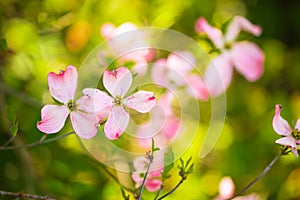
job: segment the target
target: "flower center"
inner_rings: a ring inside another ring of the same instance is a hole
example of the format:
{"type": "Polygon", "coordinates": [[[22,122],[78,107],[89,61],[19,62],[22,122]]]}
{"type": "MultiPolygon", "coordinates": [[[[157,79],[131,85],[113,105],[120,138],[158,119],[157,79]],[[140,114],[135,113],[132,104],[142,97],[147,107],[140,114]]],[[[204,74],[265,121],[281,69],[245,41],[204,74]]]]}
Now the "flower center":
{"type": "Polygon", "coordinates": [[[300,140],[300,131],[297,129],[293,129],[291,134],[293,137],[294,138],[297,140],[300,140]]]}
{"type": "Polygon", "coordinates": [[[224,48],[228,50],[232,48],[232,43],[228,42],[226,42],[224,46],[224,48]]]}
{"type": "Polygon", "coordinates": [[[76,105],[75,101],[71,100],[69,100],[67,105],[70,110],[73,111],[76,109],[76,105]]]}
{"type": "Polygon", "coordinates": [[[114,99],[114,102],[113,103],[118,106],[121,106],[123,103],[123,98],[122,97],[117,95],[114,99]]]}

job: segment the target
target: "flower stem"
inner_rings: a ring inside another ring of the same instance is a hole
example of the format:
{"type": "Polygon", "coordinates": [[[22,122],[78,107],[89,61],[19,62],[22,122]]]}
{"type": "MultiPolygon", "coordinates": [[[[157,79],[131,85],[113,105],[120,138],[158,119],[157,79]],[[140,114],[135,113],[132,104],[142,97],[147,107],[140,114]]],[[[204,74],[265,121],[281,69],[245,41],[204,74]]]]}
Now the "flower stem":
{"type": "Polygon", "coordinates": [[[161,193],[163,189],[164,185],[163,187],[163,182],[162,184],[154,199],[154,200],[158,200],[157,199],[161,193]]]}
{"type": "Polygon", "coordinates": [[[253,185],[266,175],[271,169],[273,165],[277,162],[282,155],[286,155],[286,152],[283,150],[280,154],[275,157],[263,171],[262,173],[251,182],[239,192],[236,194],[231,198],[229,199],[234,199],[236,197],[241,195],[245,192],[253,185]]]}
{"type": "Polygon", "coordinates": [[[22,198],[31,199],[46,200],[56,200],[47,196],[42,196],[30,194],[27,194],[22,192],[14,193],[15,192],[0,191],[0,195],[3,196],[7,196],[16,197],[18,199],[22,198]]]}
{"type": "Polygon", "coordinates": [[[140,192],[138,196],[138,200],[140,200],[142,195],[142,194],[145,184],[148,174],[149,171],[152,163],[153,161],[153,150],[150,155],[150,153],[147,153],[147,156],[149,156],[149,163],[144,177],[141,187],[140,192]]]}
{"type": "Polygon", "coordinates": [[[17,146],[11,146],[5,147],[7,146],[2,146],[0,147],[0,151],[16,149],[25,148],[33,147],[36,146],[48,143],[64,138],[70,135],[76,133],[73,131],[71,132],[70,132],[66,134],[58,136],[53,138],[43,140],[44,137],[43,137],[39,140],[35,142],[23,145],[17,146]]]}
{"type": "Polygon", "coordinates": [[[174,188],[167,193],[165,194],[156,200],[161,200],[173,193],[177,190],[184,181],[185,179],[182,177],[181,179],[174,188]]]}

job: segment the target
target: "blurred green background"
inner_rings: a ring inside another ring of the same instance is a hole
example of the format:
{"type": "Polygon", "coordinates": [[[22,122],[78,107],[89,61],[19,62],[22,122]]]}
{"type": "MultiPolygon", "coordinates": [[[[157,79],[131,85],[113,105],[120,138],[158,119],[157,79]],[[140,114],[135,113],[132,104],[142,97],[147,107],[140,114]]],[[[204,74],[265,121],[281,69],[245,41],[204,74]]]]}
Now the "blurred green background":
{"type": "MultiPolygon", "coordinates": [[[[10,139],[9,129],[12,124],[9,115],[15,115],[19,125],[18,135],[14,141],[14,145],[24,144],[39,140],[44,135],[36,129],[36,122],[40,120],[40,109],[47,101],[48,94],[47,85],[47,72],[63,69],[69,64],[79,67],[82,61],[97,44],[105,39],[99,33],[102,24],[109,21],[118,26],[128,20],[142,26],[156,26],[177,30],[197,40],[199,36],[194,32],[194,23],[199,16],[206,17],[210,23],[220,27],[235,15],[242,15],[263,28],[263,34],[258,38],[252,38],[263,50],[266,56],[265,71],[261,79],[254,83],[249,83],[241,76],[235,73],[233,81],[227,92],[227,117],[222,135],[213,151],[205,159],[198,159],[199,142],[196,138],[191,148],[184,156],[188,158],[191,154],[196,165],[195,171],[177,192],[166,199],[186,199],[190,200],[211,199],[218,195],[218,184],[223,176],[231,176],[236,184],[236,190],[240,190],[261,172],[264,168],[279,152],[279,146],[273,142],[280,137],[273,131],[271,122],[273,117],[275,104],[280,103],[283,107],[282,115],[293,125],[300,116],[300,1],[296,0],[186,0],[152,0],[114,0],[110,1],[96,0],[70,0],[66,1],[56,0],[0,0],[0,35],[1,41],[0,64],[0,146],[10,139]]],[[[121,199],[120,187],[104,173],[98,163],[84,153],[75,135],[55,142],[31,148],[5,151],[0,151],[0,190],[46,195],[59,199],[121,199]]],[[[265,177],[251,188],[247,193],[255,192],[260,194],[261,199],[300,199],[300,161],[290,155],[282,158],[265,177]]],[[[170,189],[178,178],[175,171],[172,179],[168,183],[170,189]]],[[[207,126],[209,121],[204,119],[200,126],[207,126]]],[[[14,199],[1,196],[0,199],[14,199]]],[[[202,103],[204,110],[207,103],[202,103]]],[[[63,132],[69,131],[66,127],[63,132]]]]}

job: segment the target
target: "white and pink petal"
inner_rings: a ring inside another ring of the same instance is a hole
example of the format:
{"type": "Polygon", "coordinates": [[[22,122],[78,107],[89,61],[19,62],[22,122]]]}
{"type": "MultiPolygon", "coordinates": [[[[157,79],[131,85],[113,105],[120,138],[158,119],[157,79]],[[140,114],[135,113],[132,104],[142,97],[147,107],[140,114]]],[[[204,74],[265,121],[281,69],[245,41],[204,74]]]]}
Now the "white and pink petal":
{"type": "Polygon", "coordinates": [[[237,71],[244,76],[247,80],[252,82],[257,80],[258,79],[262,76],[264,67],[263,68],[264,60],[264,54],[260,48],[255,44],[251,42],[239,42],[235,44],[234,44],[230,52],[233,63],[237,71]]]}
{"type": "Polygon", "coordinates": [[[91,88],[86,88],[82,91],[84,95],[84,96],[77,100],[77,102],[81,109],[82,109],[89,112],[100,112],[103,110],[111,109],[112,108],[114,99],[111,97],[106,93],[97,89],[91,88]]]}
{"type": "Polygon", "coordinates": [[[78,82],[78,74],[76,68],[72,66],[68,66],[65,71],[61,70],[59,74],[53,73],[55,72],[50,72],[48,75],[48,83],[49,89],[51,96],[57,100],[58,101],[67,105],[69,100],[73,100],[74,98],[77,87],[78,82]]]}
{"type": "Polygon", "coordinates": [[[94,137],[97,133],[99,124],[99,121],[98,116],[92,113],[86,113],[79,111],[72,111],[70,115],[72,126],[75,132],[80,138],[85,139],[90,139],[94,137]]]}
{"type": "Polygon", "coordinates": [[[105,124],[104,129],[104,133],[105,133],[107,138],[111,140],[114,140],[119,138],[123,133],[127,127],[130,119],[129,115],[124,109],[122,106],[114,106],[111,111],[105,124]]]}
{"type": "Polygon", "coordinates": [[[68,116],[70,112],[67,106],[63,105],[60,106],[56,105],[47,105],[43,107],[41,111],[41,116],[42,120],[41,121],[37,123],[37,128],[42,132],[49,134],[56,133],[60,131],[63,127],[68,116]]]}
{"type": "Polygon", "coordinates": [[[113,97],[120,96],[120,97],[124,97],[129,89],[132,83],[132,75],[130,71],[130,70],[125,67],[120,67],[120,68],[110,71],[109,70],[105,70],[103,78],[103,82],[104,86],[113,97]]]}
{"type": "Polygon", "coordinates": [[[153,93],[151,92],[143,91],[141,90],[137,92],[130,96],[125,99],[124,100],[124,104],[129,108],[131,108],[139,112],[144,113],[148,112],[154,107],[156,103],[156,99],[153,93]]]}
{"type": "Polygon", "coordinates": [[[258,26],[253,24],[247,19],[241,16],[236,16],[229,25],[227,29],[225,37],[226,41],[232,42],[233,41],[236,39],[240,32],[241,31],[245,31],[250,33],[256,36],[258,36],[260,35],[262,31],[261,27],[258,26]]]}
{"type": "Polygon", "coordinates": [[[281,105],[278,105],[278,103],[275,107],[275,114],[273,118],[272,125],[275,132],[281,135],[288,136],[290,135],[292,130],[291,129],[287,121],[281,117],[281,109],[282,109],[281,105]]]}

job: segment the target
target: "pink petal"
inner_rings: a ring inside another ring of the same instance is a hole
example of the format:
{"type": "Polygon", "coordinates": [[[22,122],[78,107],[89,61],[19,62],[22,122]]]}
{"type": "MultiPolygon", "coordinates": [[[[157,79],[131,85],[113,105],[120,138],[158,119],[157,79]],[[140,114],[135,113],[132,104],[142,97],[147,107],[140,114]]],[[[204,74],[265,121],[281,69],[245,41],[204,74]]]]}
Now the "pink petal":
{"type": "Polygon", "coordinates": [[[188,93],[192,96],[200,100],[208,100],[210,94],[209,93],[208,89],[204,80],[198,75],[191,75],[187,78],[189,85],[189,87],[187,89],[188,93]]]}
{"type": "Polygon", "coordinates": [[[201,33],[203,32],[206,33],[211,40],[217,48],[222,48],[224,44],[223,43],[223,36],[222,32],[218,29],[209,25],[205,18],[200,18],[196,21],[195,26],[196,32],[201,33]]]}
{"type": "Polygon", "coordinates": [[[272,125],[275,132],[281,135],[287,136],[290,135],[292,130],[291,129],[287,121],[281,117],[280,112],[281,114],[281,106],[277,104],[275,107],[275,114],[273,118],[272,125]]]}
{"type": "Polygon", "coordinates": [[[37,127],[40,131],[48,134],[55,133],[61,130],[63,127],[68,116],[70,111],[69,110],[67,106],[61,105],[63,106],[53,105],[47,105],[43,107],[41,111],[41,116],[42,120],[41,121],[37,123],[37,127]]]}
{"type": "Polygon", "coordinates": [[[235,186],[232,179],[230,179],[232,178],[227,176],[227,177],[222,178],[221,182],[220,180],[219,188],[219,192],[221,199],[230,199],[234,194],[235,190],[235,186]]]}
{"type": "Polygon", "coordinates": [[[287,137],[283,137],[281,138],[276,140],[275,143],[280,144],[286,146],[288,146],[292,148],[297,148],[295,139],[289,136],[285,136],[287,137]]]}
{"type": "Polygon", "coordinates": [[[60,71],[59,75],[51,71],[48,75],[48,80],[49,90],[52,97],[53,97],[60,102],[65,103],[63,104],[67,105],[69,100],[73,100],[77,87],[77,82],[78,76],[76,68],[72,66],[68,66],[65,71],[60,71]]]}
{"type": "Polygon", "coordinates": [[[130,22],[126,22],[117,27],[114,33],[114,35],[120,34],[125,32],[132,31],[138,29],[138,27],[134,24],[130,22]]]}
{"type": "Polygon", "coordinates": [[[157,179],[147,179],[145,185],[146,189],[150,192],[154,192],[159,190],[161,186],[162,182],[161,180],[157,179]]]}
{"type": "Polygon", "coordinates": [[[300,131],[300,119],[298,119],[296,123],[295,128],[296,129],[299,131],[300,131]]]}
{"type": "Polygon", "coordinates": [[[292,147],[294,148],[291,148],[293,155],[297,158],[298,158],[298,154],[297,147],[292,147]]]}
{"type": "Polygon", "coordinates": [[[106,133],[107,138],[111,140],[118,139],[125,130],[127,128],[129,121],[129,115],[124,109],[122,106],[114,106],[111,111],[105,124],[104,129],[105,135],[106,133]]]}
{"type": "Polygon", "coordinates": [[[137,188],[139,188],[142,184],[144,178],[140,176],[142,175],[139,173],[133,173],[131,177],[132,177],[133,181],[136,183],[135,186],[137,188]]]}
{"type": "Polygon", "coordinates": [[[82,91],[84,95],[84,96],[77,100],[77,102],[83,110],[87,111],[88,112],[100,112],[103,110],[110,109],[112,108],[114,99],[108,95],[104,92],[97,89],[90,88],[86,88],[82,91]]]}
{"type": "Polygon", "coordinates": [[[128,107],[136,110],[142,113],[144,113],[148,112],[154,107],[156,103],[156,99],[152,92],[143,91],[139,91],[130,96],[125,99],[124,100],[124,104],[128,107]]]}
{"type": "Polygon", "coordinates": [[[168,68],[166,66],[166,59],[159,59],[152,65],[151,76],[155,84],[157,84],[165,87],[168,86],[168,80],[166,78],[168,72],[168,68]]]}
{"type": "Polygon", "coordinates": [[[100,31],[101,35],[107,39],[113,36],[113,32],[114,33],[116,28],[113,24],[109,23],[104,23],[106,24],[103,24],[100,31]]]}
{"type": "Polygon", "coordinates": [[[166,60],[166,65],[170,68],[178,72],[179,73],[187,73],[191,70],[192,70],[196,63],[196,61],[194,57],[190,52],[186,51],[181,51],[183,52],[174,52],[169,55],[167,61],[166,60]]]}
{"type": "Polygon", "coordinates": [[[229,58],[227,55],[223,53],[214,59],[212,61],[208,66],[205,73],[204,79],[206,82],[207,87],[209,92],[212,97],[216,97],[225,92],[225,90],[229,87],[232,77],[233,71],[233,67],[229,58]]]}
{"type": "Polygon", "coordinates": [[[113,71],[105,70],[103,78],[103,82],[104,86],[113,97],[115,97],[118,95],[122,97],[124,97],[130,87],[132,83],[132,75],[130,71],[125,67],[121,67],[113,71]]]}
{"type": "Polygon", "coordinates": [[[248,81],[255,81],[260,78],[263,73],[264,54],[263,53],[259,47],[255,44],[250,42],[240,42],[235,44],[230,52],[234,64],[238,72],[242,74],[248,81]]]}
{"type": "Polygon", "coordinates": [[[161,131],[164,136],[169,140],[173,139],[177,134],[179,130],[180,126],[180,124],[181,124],[179,119],[175,117],[169,117],[166,121],[166,122],[163,127],[162,131],[161,131]]]}
{"type": "Polygon", "coordinates": [[[98,118],[95,114],[91,113],[86,113],[79,111],[72,111],[70,115],[72,126],[75,132],[80,138],[85,139],[90,139],[95,136],[98,130],[99,123],[98,118]]]}
{"type": "Polygon", "coordinates": [[[258,26],[253,24],[245,18],[240,16],[236,16],[233,20],[229,25],[225,35],[226,41],[231,41],[235,40],[240,32],[241,31],[245,31],[251,33],[256,36],[259,36],[261,33],[262,32],[261,27],[258,26]]]}
{"type": "Polygon", "coordinates": [[[172,116],[174,112],[173,113],[173,109],[171,105],[173,100],[175,97],[175,95],[171,92],[168,91],[162,95],[161,96],[158,101],[157,104],[157,105],[163,109],[164,115],[165,116],[172,116]]]}

